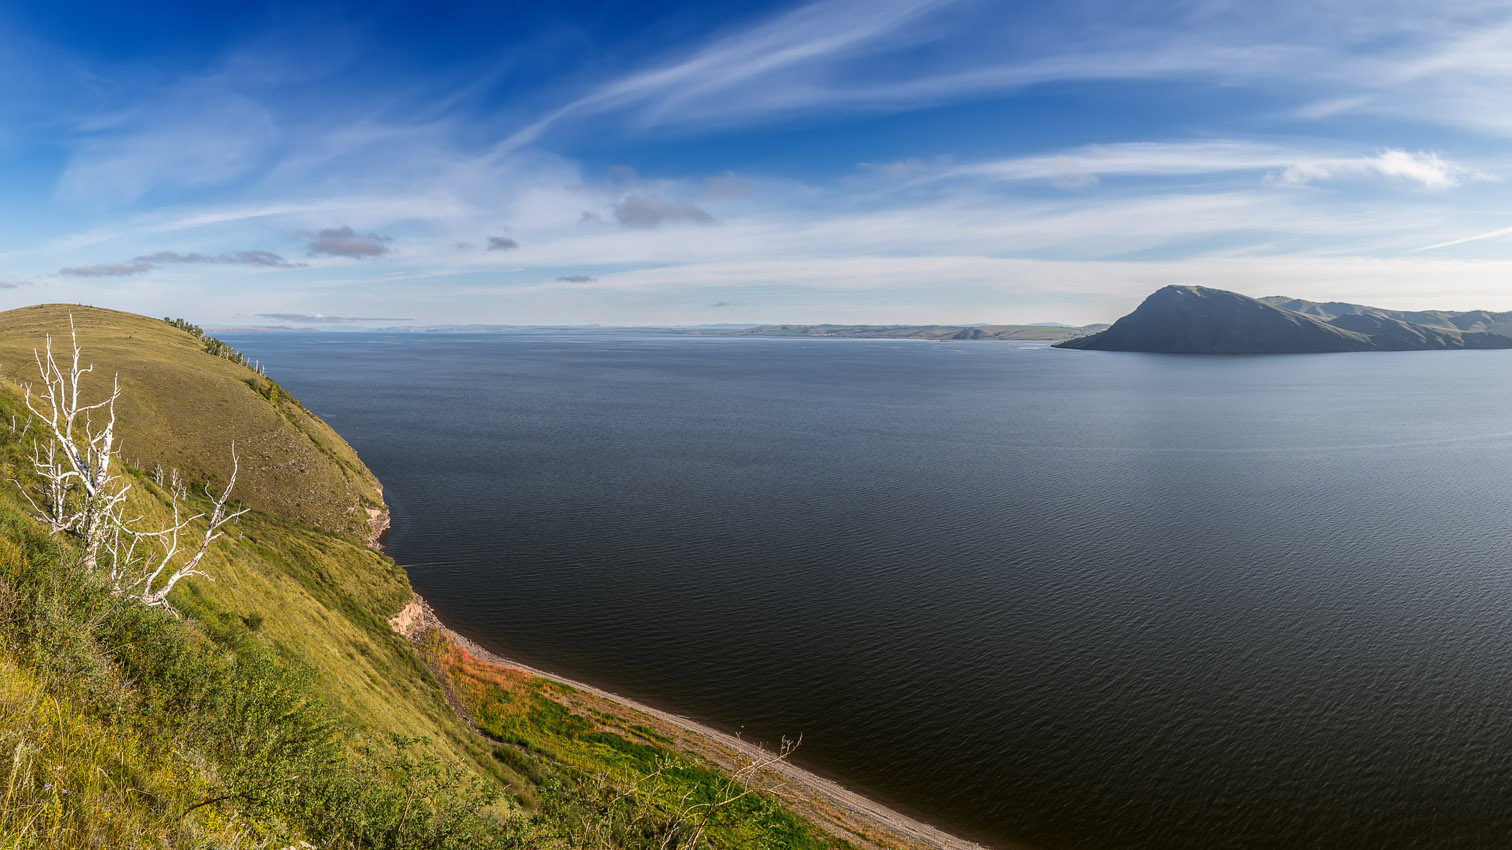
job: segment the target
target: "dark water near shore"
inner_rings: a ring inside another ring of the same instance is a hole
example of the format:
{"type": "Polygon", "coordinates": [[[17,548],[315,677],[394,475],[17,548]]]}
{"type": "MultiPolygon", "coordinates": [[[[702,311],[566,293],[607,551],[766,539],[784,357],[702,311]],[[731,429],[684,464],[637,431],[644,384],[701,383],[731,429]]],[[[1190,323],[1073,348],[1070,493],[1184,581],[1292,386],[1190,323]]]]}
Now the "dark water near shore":
{"type": "Polygon", "coordinates": [[[576,336],[234,335],[227,338],[334,425],[383,480],[396,520],[389,549],[445,620],[497,651],[765,741],[802,733],[801,762],[923,818],[978,840],[1053,848],[1512,847],[1512,352],[1377,353],[1282,357],[1176,357],[1054,350],[1035,344],[576,336]]]}

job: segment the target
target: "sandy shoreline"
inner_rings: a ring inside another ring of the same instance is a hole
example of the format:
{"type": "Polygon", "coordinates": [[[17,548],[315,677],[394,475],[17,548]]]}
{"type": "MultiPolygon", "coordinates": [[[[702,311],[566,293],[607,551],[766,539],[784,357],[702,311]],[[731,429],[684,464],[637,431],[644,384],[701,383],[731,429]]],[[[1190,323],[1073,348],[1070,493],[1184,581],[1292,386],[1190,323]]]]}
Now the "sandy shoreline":
{"type": "MultiPolygon", "coordinates": [[[[770,790],[786,798],[798,810],[838,836],[865,846],[880,847],[895,846],[929,848],[933,850],[984,850],[983,845],[961,839],[903,814],[785,760],[773,763],[763,778],[770,790]]],[[[766,760],[772,753],[750,742],[696,722],[585,683],[531,667],[489,651],[442,623],[418,593],[389,623],[395,630],[415,641],[431,630],[438,630],[479,660],[555,681],[676,729],[694,740],[682,742],[715,762],[766,760]]]]}

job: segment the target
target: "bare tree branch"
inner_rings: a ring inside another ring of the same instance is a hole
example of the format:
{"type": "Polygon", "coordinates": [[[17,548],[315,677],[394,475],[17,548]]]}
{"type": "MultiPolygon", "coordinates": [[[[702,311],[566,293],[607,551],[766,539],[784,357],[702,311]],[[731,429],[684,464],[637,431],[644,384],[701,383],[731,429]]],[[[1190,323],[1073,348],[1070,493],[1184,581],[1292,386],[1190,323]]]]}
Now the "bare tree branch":
{"type": "Polygon", "coordinates": [[[154,538],[161,548],[161,556],[157,559],[155,568],[140,580],[141,589],[139,598],[150,607],[160,607],[177,614],[167,602],[168,594],[182,579],[195,576],[214,581],[212,577],[197,568],[213,542],[223,536],[222,527],[248,512],[246,508],[228,512],[226,506],[236,482],[240,464],[232,444],[232,471],[225,489],[217,497],[206,485],[205,494],[212,499],[212,509],[196,549],[174,569],[160,585],[156,584],[158,578],[182,553],[179,534],[204,515],[198,514],[179,523],[179,503],[177,493],[173,500],[175,524],[164,530],[141,536],[154,538]]]}
{"type": "Polygon", "coordinates": [[[121,392],[118,377],[108,397],[92,404],[80,404],[80,379],[94,367],[79,368],[81,353],[70,316],[72,355],[68,373],[64,372],[53,353],[51,335],[45,338],[45,351],[33,351],[43,385],[34,398],[32,386],[26,388],[25,403],[33,418],[43,423],[47,430],[45,454],[42,439],[34,439],[34,468],[42,479],[40,502],[22,489],[33,509],[33,517],[49,526],[53,532],[75,537],[83,544],[85,566],[94,570],[102,544],[110,534],[111,519],[125,499],[130,487],[111,467],[118,454],[115,432],[115,403],[121,392]],[[94,428],[92,411],[103,410],[107,418],[102,428],[94,428]]]}
{"type": "MultiPolygon", "coordinates": [[[[214,580],[198,567],[213,542],[223,536],[222,528],[248,511],[226,508],[237,479],[239,462],[232,443],[232,469],[228,483],[218,496],[206,485],[205,494],[212,504],[208,517],[201,512],[185,517],[181,504],[189,496],[175,468],[170,491],[173,523],[157,530],[138,529],[141,518],[124,520],[123,507],[132,486],[117,470],[121,450],[116,435],[116,401],[122,395],[118,375],[107,398],[93,403],[80,402],[80,382],[94,367],[80,365],[81,351],[70,315],[72,351],[65,370],[53,353],[51,336],[46,336],[44,349],[33,353],[42,382],[40,390],[27,386],[25,404],[35,420],[45,425],[46,436],[33,439],[33,467],[40,481],[34,493],[16,481],[31,510],[31,516],[56,532],[82,541],[84,567],[105,574],[112,592],[176,614],[166,597],[180,581],[194,576],[214,580]],[[202,519],[206,521],[193,549],[186,547],[184,538],[196,539],[191,528],[202,519]],[[103,424],[96,428],[95,412],[100,412],[103,424]]],[[[162,485],[162,469],[155,469],[156,480],[162,485]]]]}

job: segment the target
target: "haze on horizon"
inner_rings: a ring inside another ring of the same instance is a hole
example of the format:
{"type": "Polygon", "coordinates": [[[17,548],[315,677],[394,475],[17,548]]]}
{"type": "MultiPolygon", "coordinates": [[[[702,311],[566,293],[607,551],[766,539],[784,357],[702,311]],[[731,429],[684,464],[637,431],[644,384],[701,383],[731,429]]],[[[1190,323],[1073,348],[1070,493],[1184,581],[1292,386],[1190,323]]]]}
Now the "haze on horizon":
{"type": "Polygon", "coordinates": [[[0,9],[0,170],[0,310],[45,301],[77,302],[227,325],[568,324],[1095,322],[1112,320],[1169,282],[1407,309],[1512,309],[1512,154],[1512,9],[1495,2],[1084,2],[991,3],[984,0],[843,0],[727,6],[688,3],[452,4],[442,13],[422,4],[45,4],[29,0],[0,9]]]}

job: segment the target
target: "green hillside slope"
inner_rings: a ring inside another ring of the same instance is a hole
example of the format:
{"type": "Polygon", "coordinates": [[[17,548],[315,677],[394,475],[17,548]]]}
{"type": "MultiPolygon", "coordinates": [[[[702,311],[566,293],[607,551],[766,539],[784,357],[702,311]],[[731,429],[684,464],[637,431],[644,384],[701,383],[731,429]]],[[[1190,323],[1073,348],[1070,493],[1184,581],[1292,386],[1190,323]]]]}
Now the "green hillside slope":
{"type": "Polygon", "coordinates": [[[65,349],[71,315],[78,330],[79,343],[96,368],[85,390],[98,391],[108,386],[112,374],[118,374],[124,389],[119,412],[124,439],[122,454],[129,461],[151,471],[155,464],[180,471],[186,481],[224,480],[230,469],[229,445],[234,440],[241,462],[238,496],[252,507],[298,522],[363,538],[369,534],[370,512],[383,510],[382,491],[375,477],[342,438],[269,379],[244,366],[206,352],[203,341],[168,323],[126,313],[84,306],[42,305],[0,313],[0,376],[22,386],[37,379],[33,354],[48,333],[65,349]]]}

